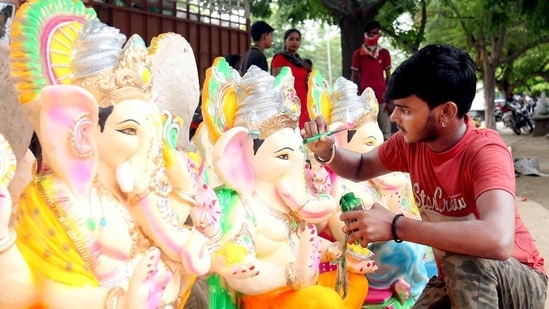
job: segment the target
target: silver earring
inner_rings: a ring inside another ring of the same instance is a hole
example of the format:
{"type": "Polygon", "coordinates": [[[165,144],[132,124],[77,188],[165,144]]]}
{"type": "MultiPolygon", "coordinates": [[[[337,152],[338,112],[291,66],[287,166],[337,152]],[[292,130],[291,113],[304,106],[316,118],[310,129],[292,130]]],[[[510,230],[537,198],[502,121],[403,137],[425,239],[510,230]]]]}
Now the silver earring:
{"type": "Polygon", "coordinates": [[[441,125],[442,127],[446,127],[448,125],[444,122],[442,122],[441,125]]]}

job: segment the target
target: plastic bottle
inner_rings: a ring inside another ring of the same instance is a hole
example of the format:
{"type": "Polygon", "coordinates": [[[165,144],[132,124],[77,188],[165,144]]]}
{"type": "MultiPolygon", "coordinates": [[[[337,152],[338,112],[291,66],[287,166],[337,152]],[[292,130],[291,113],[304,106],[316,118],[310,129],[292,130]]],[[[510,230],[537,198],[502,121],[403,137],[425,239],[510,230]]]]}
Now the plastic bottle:
{"type": "MultiPolygon", "coordinates": [[[[353,192],[349,192],[341,196],[339,203],[341,207],[342,212],[345,212],[353,210],[364,210],[365,208],[363,201],[359,198],[355,196],[353,192]]],[[[346,224],[348,223],[347,221],[346,224]]]]}

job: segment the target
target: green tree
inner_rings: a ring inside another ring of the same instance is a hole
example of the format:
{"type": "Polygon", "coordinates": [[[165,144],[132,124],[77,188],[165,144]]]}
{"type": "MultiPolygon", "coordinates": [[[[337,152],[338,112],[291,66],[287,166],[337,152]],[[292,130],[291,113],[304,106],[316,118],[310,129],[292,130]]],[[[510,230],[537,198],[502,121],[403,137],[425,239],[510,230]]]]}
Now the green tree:
{"type": "Polygon", "coordinates": [[[507,98],[511,98],[515,94],[525,92],[535,96],[539,96],[540,92],[549,90],[549,53],[546,52],[549,48],[549,44],[545,43],[537,46],[527,51],[514,61],[507,63],[502,63],[496,72],[496,86],[507,98]]]}
{"type": "Polygon", "coordinates": [[[549,15],[549,2],[542,0],[442,0],[438,1],[424,0],[404,0],[400,1],[376,0],[305,0],[297,2],[293,0],[277,0],[267,11],[269,0],[251,0],[252,14],[265,14],[260,16],[267,16],[272,13],[271,8],[278,7],[279,18],[292,24],[308,19],[322,20],[338,26],[340,30],[342,63],[342,75],[349,78],[353,51],[363,43],[363,27],[368,20],[375,18],[381,22],[383,34],[390,38],[397,49],[409,55],[415,52],[425,43],[446,43],[455,45],[469,51],[475,61],[480,80],[484,81],[484,97],[486,104],[487,127],[495,128],[493,115],[495,91],[496,87],[504,92],[511,93],[516,89],[526,88],[533,89],[538,87],[540,81],[546,81],[549,77],[548,57],[542,46],[549,41],[549,19],[544,18],[549,15]]]}
{"type": "Polygon", "coordinates": [[[509,92],[509,87],[514,87],[513,82],[518,82],[532,75],[532,71],[522,73],[520,77],[515,70],[521,57],[526,57],[530,52],[544,43],[549,42],[549,36],[544,22],[536,21],[532,19],[533,14],[539,14],[535,11],[525,11],[523,3],[510,0],[472,0],[466,1],[448,0],[437,2],[432,2],[428,9],[429,20],[426,32],[428,42],[443,42],[453,44],[469,51],[474,57],[479,75],[484,84],[484,91],[486,126],[495,129],[494,108],[495,90],[498,83],[503,90],[509,92]]]}

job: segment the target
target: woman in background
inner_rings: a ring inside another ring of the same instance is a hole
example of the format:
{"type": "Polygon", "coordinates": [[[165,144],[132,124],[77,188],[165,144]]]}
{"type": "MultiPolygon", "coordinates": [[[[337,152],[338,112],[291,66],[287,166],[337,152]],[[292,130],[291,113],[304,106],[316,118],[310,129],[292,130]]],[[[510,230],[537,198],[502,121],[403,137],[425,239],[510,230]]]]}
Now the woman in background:
{"type": "Polygon", "coordinates": [[[292,74],[294,77],[294,87],[301,102],[301,110],[299,122],[299,127],[303,128],[304,123],[308,121],[309,117],[307,109],[307,78],[308,72],[306,68],[304,60],[299,55],[297,52],[300,46],[301,40],[301,32],[298,30],[293,28],[288,30],[284,33],[284,51],[276,54],[273,58],[271,64],[271,75],[276,76],[279,74],[282,67],[287,66],[291,68],[292,74]]]}

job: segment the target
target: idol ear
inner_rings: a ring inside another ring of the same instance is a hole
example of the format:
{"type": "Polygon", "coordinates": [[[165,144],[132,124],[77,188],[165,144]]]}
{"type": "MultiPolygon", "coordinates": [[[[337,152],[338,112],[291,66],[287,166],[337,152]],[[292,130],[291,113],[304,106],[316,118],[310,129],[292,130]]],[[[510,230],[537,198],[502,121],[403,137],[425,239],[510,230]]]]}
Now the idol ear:
{"type": "Polygon", "coordinates": [[[40,138],[43,154],[54,173],[68,184],[75,194],[86,195],[96,172],[97,164],[97,151],[95,142],[92,137],[92,133],[98,123],[98,108],[95,98],[87,91],[81,87],[68,85],[45,86],[40,94],[41,105],[40,124],[40,138]]]}
{"type": "Polygon", "coordinates": [[[251,193],[253,189],[255,181],[255,173],[251,164],[251,160],[253,155],[253,142],[249,135],[249,130],[243,127],[235,127],[223,133],[214,146],[212,157],[214,168],[217,174],[223,183],[241,193],[251,193]]]}

